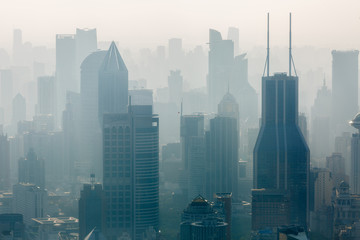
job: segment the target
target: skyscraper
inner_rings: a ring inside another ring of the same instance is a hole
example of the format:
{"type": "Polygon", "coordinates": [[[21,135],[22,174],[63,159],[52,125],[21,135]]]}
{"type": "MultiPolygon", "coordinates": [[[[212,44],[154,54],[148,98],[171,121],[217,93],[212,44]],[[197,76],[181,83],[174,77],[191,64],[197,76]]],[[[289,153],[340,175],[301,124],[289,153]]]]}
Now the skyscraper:
{"type": "Polygon", "coordinates": [[[261,127],[254,150],[254,188],[258,189],[275,190],[289,196],[290,220],[292,224],[297,224],[306,227],[308,220],[308,185],[310,158],[310,151],[302,134],[298,124],[298,76],[291,76],[293,61],[291,53],[291,26],[290,29],[289,76],[284,73],[277,73],[270,77],[269,70],[269,41],[268,44],[267,69],[267,75],[262,77],[262,118],[261,127]]]}
{"type": "Polygon", "coordinates": [[[18,168],[18,182],[20,183],[29,184],[33,184],[41,188],[41,189],[45,189],[45,174],[44,161],[43,159],[39,159],[33,149],[31,148],[28,152],[26,158],[23,158],[19,159],[18,168]]]}
{"type": "Polygon", "coordinates": [[[106,200],[106,230],[105,235],[110,239],[115,239],[125,233],[129,235],[132,239],[141,239],[146,230],[151,227],[157,231],[159,222],[159,138],[158,117],[152,114],[151,106],[129,106],[129,113],[117,114],[104,114],[103,129],[103,172],[103,181],[106,200]]]}
{"type": "Polygon", "coordinates": [[[124,62],[114,42],[112,42],[110,47],[107,52],[99,71],[98,93],[98,114],[100,122],[102,121],[103,114],[108,113],[127,113],[128,97],[128,71],[124,62]]]}
{"type": "Polygon", "coordinates": [[[180,70],[175,70],[177,71],[170,71],[170,75],[168,78],[169,97],[170,102],[177,104],[177,106],[179,106],[181,101],[182,101],[183,89],[183,78],[180,70]]]}
{"type": "Polygon", "coordinates": [[[210,46],[208,68],[208,74],[207,81],[209,102],[211,111],[215,112],[217,105],[226,92],[227,91],[227,87],[231,77],[231,71],[233,66],[234,54],[234,44],[232,40],[223,40],[220,32],[219,32],[210,28],[209,33],[209,42],[210,46]]]}
{"type": "Polygon", "coordinates": [[[334,50],[332,53],[332,122],[332,127],[334,131],[335,136],[338,136],[342,134],[342,132],[351,131],[351,129],[347,123],[351,118],[353,114],[357,112],[359,107],[358,102],[358,51],[338,51],[334,50]]]}
{"type": "Polygon", "coordinates": [[[76,68],[77,74],[80,74],[80,66],[83,61],[88,55],[97,50],[97,33],[96,29],[81,29],[77,28],[75,37],[76,43],[76,68]]]}
{"type": "Polygon", "coordinates": [[[56,82],[55,81],[55,77],[51,76],[43,76],[38,78],[38,82],[37,85],[38,89],[37,94],[38,92],[37,105],[37,114],[49,114],[54,115],[56,111],[56,101],[55,97],[56,95],[55,86],[56,82]]]}
{"type": "Polygon", "coordinates": [[[324,157],[330,153],[330,122],[332,107],[331,100],[332,102],[331,96],[331,92],[326,85],[325,78],[324,83],[322,87],[317,91],[317,95],[314,101],[314,103],[311,109],[311,141],[312,156],[317,157],[324,157]]]}
{"type": "Polygon", "coordinates": [[[26,120],[26,101],[24,97],[19,93],[14,97],[14,98],[12,102],[12,110],[13,108],[12,115],[12,123],[15,127],[19,121],[23,121],[26,120]]]}
{"type": "Polygon", "coordinates": [[[360,194],[360,113],[359,112],[351,122],[350,120],[350,125],[357,129],[358,129],[359,132],[357,133],[352,134],[351,143],[351,164],[350,181],[351,185],[350,185],[352,193],[356,194],[360,194]]]}
{"type": "Polygon", "coordinates": [[[239,41],[239,29],[235,27],[229,27],[228,31],[228,35],[227,37],[228,39],[233,41],[234,45],[234,54],[236,55],[240,54],[240,51],[239,46],[240,48],[239,41]]]}
{"type": "MultiPolygon", "coordinates": [[[[81,141],[80,146],[81,158],[77,162],[84,170],[89,169],[101,178],[102,174],[101,147],[101,128],[99,120],[98,106],[99,102],[98,96],[99,76],[99,70],[102,63],[107,52],[105,51],[96,51],[85,58],[81,65],[81,85],[80,89],[81,107],[81,116],[80,137],[81,141]]],[[[83,173],[88,176],[88,170],[83,173]]]]}
{"type": "Polygon", "coordinates": [[[238,153],[238,148],[239,146],[238,141],[239,135],[237,118],[218,116],[210,120],[210,129],[206,133],[206,157],[207,161],[206,168],[206,195],[210,200],[215,193],[224,192],[232,193],[234,201],[238,201],[238,160],[239,162],[238,153]]]}
{"type": "Polygon", "coordinates": [[[204,169],[206,165],[205,152],[205,142],[204,119],[204,115],[184,115],[186,116],[181,116],[180,139],[182,150],[182,161],[184,173],[186,177],[185,186],[181,186],[184,190],[187,195],[187,199],[192,199],[197,195],[205,193],[205,174],[204,169]]]}

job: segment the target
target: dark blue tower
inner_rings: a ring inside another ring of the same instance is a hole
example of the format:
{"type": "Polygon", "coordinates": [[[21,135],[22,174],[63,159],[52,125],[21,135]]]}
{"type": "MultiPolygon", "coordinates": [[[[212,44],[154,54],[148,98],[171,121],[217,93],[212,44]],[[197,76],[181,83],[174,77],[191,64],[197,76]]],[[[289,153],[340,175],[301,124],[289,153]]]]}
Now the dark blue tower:
{"type": "MultiPolygon", "coordinates": [[[[308,184],[310,151],[298,125],[298,76],[291,76],[291,71],[293,63],[291,52],[291,26],[290,29],[289,69],[289,76],[284,73],[279,73],[269,77],[269,48],[268,46],[267,69],[267,76],[263,76],[262,81],[262,116],[261,127],[254,150],[254,189],[262,189],[280,191],[289,196],[289,221],[281,224],[297,224],[306,227],[307,225],[308,200],[308,184]]],[[[291,25],[291,14],[290,16],[290,27],[291,25]]],[[[262,216],[257,216],[260,220],[262,216]]]]}

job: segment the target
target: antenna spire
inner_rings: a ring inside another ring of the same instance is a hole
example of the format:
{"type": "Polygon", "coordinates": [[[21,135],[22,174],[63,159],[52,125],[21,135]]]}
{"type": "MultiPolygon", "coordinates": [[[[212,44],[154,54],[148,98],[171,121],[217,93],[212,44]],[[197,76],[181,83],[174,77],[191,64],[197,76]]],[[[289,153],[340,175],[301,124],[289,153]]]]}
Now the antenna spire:
{"type": "Polygon", "coordinates": [[[292,36],[291,29],[291,11],[290,13],[289,16],[290,14],[289,29],[289,76],[290,76],[293,74],[291,73],[292,69],[292,65],[291,67],[292,63],[292,41],[291,36],[292,38],[291,34],[292,36]]]}
{"type": "Polygon", "coordinates": [[[267,61],[266,59],[267,63],[267,77],[269,77],[269,69],[270,65],[269,60],[270,55],[269,40],[269,13],[267,13],[267,61]]]}

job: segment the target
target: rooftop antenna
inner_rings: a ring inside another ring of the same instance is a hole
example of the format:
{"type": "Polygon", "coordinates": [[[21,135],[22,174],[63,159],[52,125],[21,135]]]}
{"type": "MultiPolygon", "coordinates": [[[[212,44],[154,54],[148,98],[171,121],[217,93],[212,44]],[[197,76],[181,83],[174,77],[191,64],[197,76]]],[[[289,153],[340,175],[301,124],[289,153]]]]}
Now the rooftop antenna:
{"type": "Polygon", "coordinates": [[[267,77],[269,77],[269,57],[270,53],[269,42],[269,13],[267,13],[267,55],[264,69],[263,76],[265,75],[265,68],[267,72],[267,77]]]}
{"type": "Polygon", "coordinates": [[[290,77],[292,73],[291,72],[292,68],[291,64],[292,66],[292,48],[291,43],[292,45],[291,36],[291,14],[290,12],[289,32],[289,75],[290,77]]]}
{"type": "Polygon", "coordinates": [[[291,17],[291,11],[289,14],[290,17],[289,26],[290,24],[289,29],[289,76],[293,75],[292,74],[292,66],[294,69],[295,75],[297,78],[297,74],[294,62],[292,55],[292,37],[291,24],[292,26],[291,17]]]}

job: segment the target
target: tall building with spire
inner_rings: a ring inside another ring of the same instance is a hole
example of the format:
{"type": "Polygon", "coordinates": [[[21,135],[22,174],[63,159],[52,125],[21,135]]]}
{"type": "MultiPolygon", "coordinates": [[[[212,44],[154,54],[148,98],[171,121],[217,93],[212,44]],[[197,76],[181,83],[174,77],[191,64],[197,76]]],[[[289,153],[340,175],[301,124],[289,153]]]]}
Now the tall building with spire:
{"type": "Polygon", "coordinates": [[[108,113],[127,113],[128,97],[128,71],[126,66],[116,46],[115,42],[112,42],[100,68],[99,73],[98,97],[99,101],[98,108],[99,119],[101,123],[102,121],[103,114],[108,113]]]}
{"type": "MultiPolygon", "coordinates": [[[[277,225],[296,224],[306,227],[308,223],[308,187],[310,156],[310,152],[308,147],[299,127],[298,120],[298,77],[291,74],[293,63],[291,52],[291,14],[290,16],[290,35],[289,68],[289,76],[285,73],[277,73],[272,76],[269,73],[269,41],[268,43],[267,74],[262,79],[262,118],[260,130],[254,150],[254,189],[265,189],[268,191],[263,191],[263,197],[258,197],[259,201],[275,201],[270,195],[264,196],[270,191],[276,191],[279,196],[289,196],[285,198],[281,197],[279,201],[288,198],[289,210],[289,223],[286,218],[280,219],[277,223],[275,219],[271,223],[277,225]]],[[[260,219],[266,216],[267,212],[256,209],[256,206],[261,206],[261,204],[253,202],[253,212],[256,212],[256,217],[260,219]]],[[[257,228],[269,227],[273,226],[258,225],[257,228]]],[[[260,191],[256,191],[257,196],[260,191]]]]}

